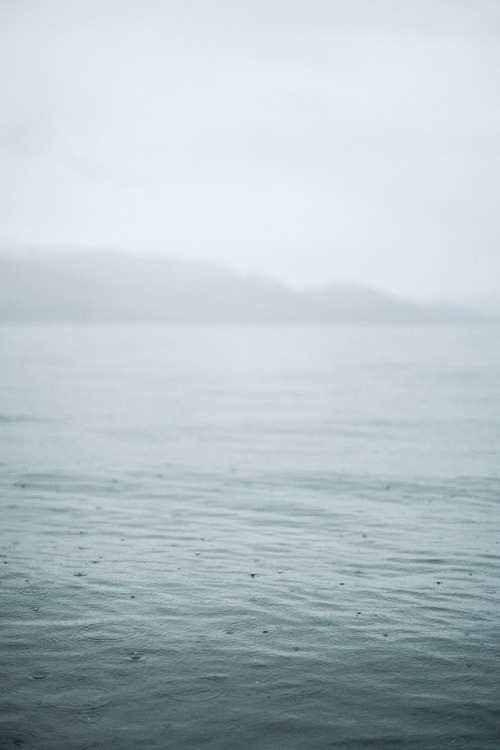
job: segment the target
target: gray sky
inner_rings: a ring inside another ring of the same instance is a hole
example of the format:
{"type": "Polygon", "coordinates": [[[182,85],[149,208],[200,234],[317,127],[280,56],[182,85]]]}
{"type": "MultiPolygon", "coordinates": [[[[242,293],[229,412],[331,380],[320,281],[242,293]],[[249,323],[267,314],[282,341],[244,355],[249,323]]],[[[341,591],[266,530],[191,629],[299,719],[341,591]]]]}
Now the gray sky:
{"type": "Polygon", "coordinates": [[[341,281],[364,283],[409,297],[446,297],[500,291],[500,0],[104,0],[0,0],[0,244],[124,249],[181,258],[209,260],[240,271],[270,275],[299,287],[341,281]]]}

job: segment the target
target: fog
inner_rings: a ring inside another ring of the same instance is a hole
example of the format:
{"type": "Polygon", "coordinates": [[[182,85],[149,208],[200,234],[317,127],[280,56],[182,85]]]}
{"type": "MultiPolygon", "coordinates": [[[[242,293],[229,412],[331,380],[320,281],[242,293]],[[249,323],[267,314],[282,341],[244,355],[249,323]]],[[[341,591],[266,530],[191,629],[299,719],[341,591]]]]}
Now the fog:
{"type": "Polygon", "coordinates": [[[500,0],[0,0],[0,488],[2,603],[0,622],[0,747],[30,750],[166,750],[316,750],[329,747],[429,750],[498,748],[498,623],[500,455],[500,273],[498,196],[500,185],[500,0]]]}
{"type": "Polygon", "coordinates": [[[417,299],[462,299],[498,293],[500,280],[498,195],[500,186],[498,71],[500,67],[500,6],[497,2],[358,0],[175,1],[7,0],[0,4],[0,211],[2,248],[103,249],[215,263],[245,274],[263,274],[301,289],[334,282],[369,285],[389,293],[417,299]]]}

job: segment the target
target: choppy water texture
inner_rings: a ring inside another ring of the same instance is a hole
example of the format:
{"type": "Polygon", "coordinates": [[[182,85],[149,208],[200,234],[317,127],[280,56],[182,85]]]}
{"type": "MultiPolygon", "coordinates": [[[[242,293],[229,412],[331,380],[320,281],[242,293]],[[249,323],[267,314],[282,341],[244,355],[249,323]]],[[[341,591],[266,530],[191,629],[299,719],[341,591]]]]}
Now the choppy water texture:
{"type": "Polygon", "coordinates": [[[495,750],[500,746],[499,609],[500,371],[498,329],[151,327],[11,327],[0,328],[2,585],[0,746],[42,750],[162,748],[241,749],[378,748],[466,748],[495,750]]]}

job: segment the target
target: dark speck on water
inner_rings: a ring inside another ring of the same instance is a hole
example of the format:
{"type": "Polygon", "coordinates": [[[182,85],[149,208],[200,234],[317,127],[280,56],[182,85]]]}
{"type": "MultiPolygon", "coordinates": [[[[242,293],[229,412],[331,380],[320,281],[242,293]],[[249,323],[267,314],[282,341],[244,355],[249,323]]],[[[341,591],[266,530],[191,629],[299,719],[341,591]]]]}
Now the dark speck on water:
{"type": "Polygon", "coordinates": [[[42,671],[35,671],[30,677],[30,679],[37,680],[41,680],[45,679],[49,676],[48,672],[42,671]]]}

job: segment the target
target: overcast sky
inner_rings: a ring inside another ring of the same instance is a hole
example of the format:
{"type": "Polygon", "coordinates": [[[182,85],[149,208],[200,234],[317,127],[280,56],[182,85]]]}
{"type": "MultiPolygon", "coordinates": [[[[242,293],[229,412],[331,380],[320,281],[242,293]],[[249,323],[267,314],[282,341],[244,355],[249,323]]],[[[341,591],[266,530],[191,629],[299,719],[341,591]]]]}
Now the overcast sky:
{"type": "Polygon", "coordinates": [[[240,271],[270,275],[300,287],[343,281],[367,284],[408,297],[444,297],[500,291],[500,0],[23,0],[0,0],[0,244],[112,249],[212,261],[240,271]]]}

